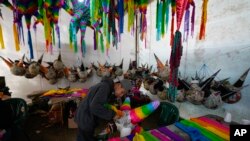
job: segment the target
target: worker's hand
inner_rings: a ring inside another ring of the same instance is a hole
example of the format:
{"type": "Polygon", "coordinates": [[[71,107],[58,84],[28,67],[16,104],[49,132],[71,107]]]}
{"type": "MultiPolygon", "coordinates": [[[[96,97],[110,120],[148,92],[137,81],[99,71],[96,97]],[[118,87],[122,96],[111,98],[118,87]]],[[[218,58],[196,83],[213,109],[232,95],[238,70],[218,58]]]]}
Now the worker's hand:
{"type": "Polygon", "coordinates": [[[115,117],[112,119],[116,120],[119,119],[125,115],[125,112],[118,110],[117,111],[115,117]]]}

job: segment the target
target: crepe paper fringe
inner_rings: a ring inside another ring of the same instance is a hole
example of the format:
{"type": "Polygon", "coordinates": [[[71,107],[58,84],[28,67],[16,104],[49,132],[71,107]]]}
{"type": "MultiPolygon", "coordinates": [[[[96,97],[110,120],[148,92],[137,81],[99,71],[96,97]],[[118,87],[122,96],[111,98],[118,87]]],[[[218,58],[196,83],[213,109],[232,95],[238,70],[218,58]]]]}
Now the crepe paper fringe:
{"type": "Polygon", "coordinates": [[[208,0],[203,0],[202,9],[201,23],[200,28],[199,40],[205,39],[205,32],[206,28],[207,16],[207,8],[208,0]]]}
{"type": "MultiPolygon", "coordinates": [[[[50,48],[52,48],[52,44],[53,40],[51,36],[51,35],[53,31],[51,31],[52,29],[51,28],[50,21],[49,21],[47,16],[43,16],[44,28],[45,33],[46,45],[46,51],[52,53],[52,49],[50,48]]],[[[44,8],[44,15],[46,15],[46,12],[44,8]]]]}
{"type": "Polygon", "coordinates": [[[171,22],[171,26],[170,41],[170,46],[174,45],[173,44],[174,38],[174,24],[176,9],[176,4],[175,0],[171,0],[171,7],[172,15],[171,22]]]}
{"type": "Polygon", "coordinates": [[[32,43],[32,39],[30,30],[28,30],[28,42],[30,53],[30,59],[34,59],[33,47],[32,43]]]}
{"type": "Polygon", "coordinates": [[[187,8],[185,13],[184,24],[184,32],[183,41],[187,41],[189,33],[189,22],[190,16],[189,5],[188,3],[187,8]]]}
{"type": "Polygon", "coordinates": [[[103,41],[104,42],[103,34],[101,34],[100,44],[101,46],[101,51],[103,54],[105,50],[104,45],[103,41]]]}
{"type": "Polygon", "coordinates": [[[177,19],[176,17],[177,23],[177,30],[180,30],[180,25],[181,27],[182,20],[186,7],[186,6],[188,2],[188,0],[177,0],[176,3],[176,13],[177,19]]]}
{"type": "Polygon", "coordinates": [[[4,41],[3,37],[3,33],[1,23],[0,25],[0,41],[1,49],[5,49],[4,41]]]}
{"type": "Polygon", "coordinates": [[[51,25],[50,30],[52,30],[52,42],[54,46],[55,44],[55,32],[54,27],[55,26],[51,25]]]}
{"type": "Polygon", "coordinates": [[[95,30],[94,31],[94,39],[93,37],[94,43],[94,50],[97,50],[97,43],[99,42],[96,42],[96,38],[98,38],[95,36],[99,36],[95,34],[97,34],[95,30]]]}
{"type": "Polygon", "coordinates": [[[81,51],[82,57],[85,57],[86,53],[86,43],[84,39],[81,39],[81,51]]]}
{"type": "Polygon", "coordinates": [[[123,34],[124,22],[124,0],[118,0],[118,7],[119,21],[119,36],[122,32],[123,34]]]}
{"type": "Polygon", "coordinates": [[[191,36],[192,38],[194,33],[194,29],[195,13],[195,4],[193,0],[192,0],[188,2],[186,8],[185,14],[184,27],[184,34],[183,41],[188,41],[188,37],[190,32],[190,20],[191,22],[191,36]],[[192,9],[191,21],[190,18],[190,6],[194,7],[192,9]]]}
{"type": "Polygon", "coordinates": [[[158,21],[159,16],[158,15],[160,11],[159,10],[159,0],[157,0],[156,11],[156,29],[158,29],[159,19],[158,21]]]}
{"type": "Polygon", "coordinates": [[[20,51],[19,40],[19,38],[17,28],[15,24],[13,24],[13,31],[14,35],[15,47],[16,51],[20,51]]]}
{"type": "Polygon", "coordinates": [[[192,7],[193,6],[191,18],[191,35],[193,38],[194,33],[194,29],[195,15],[195,4],[193,0],[191,3],[192,7]]]}
{"type": "Polygon", "coordinates": [[[130,32],[131,29],[134,23],[135,15],[135,10],[134,12],[135,6],[134,0],[128,0],[127,3],[128,8],[127,6],[128,12],[128,31],[130,32]]]}
{"type": "MultiPolygon", "coordinates": [[[[170,8],[171,0],[166,0],[166,14],[165,12],[166,17],[165,18],[166,22],[165,27],[166,25],[166,31],[168,31],[169,19],[169,14],[170,8]]],[[[163,10],[163,12],[164,12],[164,11],[163,10]]]]}
{"type": "Polygon", "coordinates": [[[165,17],[166,11],[165,13],[166,9],[166,0],[164,0],[162,3],[162,10],[161,15],[162,13],[161,17],[162,15],[161,22],[161,36],[164,37],[165,33],[165,17]]]}
{"type": "Polygon", "coordinates": [[[73,22],[72,23],[71,21],[69,30],[70,34],[70,43],[74,49],[74,52],[77,53],[78,51],[77,43],[76,28],[73,22]]]}
{"type": "Polygon", "coordinates": [[[60,34],[60,29],[57,23],[56,25],[56,30],[58,41],[58,48],[61,49],[61,45],[60,34]]]}
{"type": "Polygon", "coordinates": [[[104,12],[104,13],[108,13],[109,11],[110,0],[102,0],[102,5],[104,12]]]}

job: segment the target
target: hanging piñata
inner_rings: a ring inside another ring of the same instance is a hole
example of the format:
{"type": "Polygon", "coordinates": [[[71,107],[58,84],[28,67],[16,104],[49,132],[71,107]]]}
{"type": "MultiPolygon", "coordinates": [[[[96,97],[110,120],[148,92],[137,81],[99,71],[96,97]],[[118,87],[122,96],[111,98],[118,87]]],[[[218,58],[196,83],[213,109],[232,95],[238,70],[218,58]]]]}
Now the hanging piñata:
{"type": "MultiPolygon", "coordinates": [[[[86,30],[87,26],[90,26],[95,31],[100,32],[100,27],[99,29],[100,24],[98,20],[92,20],[90,17],[91,12],[90,11],[90,5],[91,5],[88,0],[82,1],[81,2],[78,0],[71,0],[73,7],[73,15],[70,24],[70,46],[73,47],[74,45],[74,51],[76,52],[78,51],[77,42],[77,32],[80,27],[81,35],[81,51],[83,56],[85,55],[86,51],[85,35],[86,30]]],[[[93,16],[96,16],[97,14],[92,12],[93,16]]],[[[98,37],[95,37],[95,43],[97,38],[98,37]]],[[[91,2],[96,1],[94,0],[90,2],[93,3],[91,2]]],[[[96,47],[97,46],[93,47],[96,48],[96,47]]],[[[97,34],[96,32],[95,34],[97,34]]],[[[96,43],[95,44],[96,46],[96,43]]]]}
{"type": "MultiPolygon", "coordinates": [[[[46,42],[46,49],[47,53],[48,51],[52,53],[52,44],[55,44],[55,38],[54,32],[55,34],[54,27],[55,27],[56,32],[58,40],[58,47],[61,48],[60,39],[60,32],[58,24],[59,12],[59,11],[62,7],[66,11],[71,15],[73,15],[73,10],[70,8],[68,3],[64,0],[39,0],[39,10],[40,12],[43,16],[43,20],[41,21],[36,21],[35,25],[40,22],[42,22],[44,26],[44,30],[46,42]]],[[[37,27],[35,26],[34,26],[35,28],[37,27]]]]}
{"type": "Polygon", "coordinates": [[[14,13],[14,22],[13,26],[15,43],[16,43],[16,50],[19,51],[20,49],[18,44],[19,44],[21,39],[23,39],[23,43],[24,41],[23,32],[22,19],[23,15],[25,18],[26,24],[28,31],[28,43],[30,51],[30,58],[32,59],[34,58],[32,41],[30,29],[31,21],[32,16],[34,16],[38,19],[36,20],[41,20],[42,18],[38,11],[38,1],[28,0],[12,0],[13,5],[15,10],[13,11],[14,13]]]}
{"type": "Polygon", "coordinates": [[[146,17],[147,11],[148,0],[140,0],[139,2],[138,0],[137,6],[139,9],[140,15],[141,13],[140,24],[140,31],[141,35],[140,39],[143,40],[145,39],[145,49],[146,47],[146,41],[147,25],[147,21],[146,17]]]}
{"type": "MultiPolygon", "coordinates": [[[[3,50],[5,48],[3,36],[3,33],[1,23],[0,26],[0,45],[3,50]]],[[[7,0],[0,0],[0,4],[2,4],[11,9],[12,10],[14,10],[14,8],[11,3],[7,0]]],[[[0,10],[0,15],[2,19],[3,19],[1,11],[1,8],[0,10]]]]}

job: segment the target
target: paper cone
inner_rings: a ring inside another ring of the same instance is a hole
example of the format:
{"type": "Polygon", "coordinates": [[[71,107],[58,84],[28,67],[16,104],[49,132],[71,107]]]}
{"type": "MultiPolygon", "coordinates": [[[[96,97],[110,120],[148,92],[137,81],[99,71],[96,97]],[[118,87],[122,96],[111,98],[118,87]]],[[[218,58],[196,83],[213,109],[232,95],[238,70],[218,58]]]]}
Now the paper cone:
{"type": "Polygon", "coordinates": [[[120,110],[131,110],[130,102],[130,98],[128,97],[127,96],[120,108],[120,110]]]}
{"type": "Polygon", "coordinates": [[[135,124],[140,122],[153,112],[153,111],[157,109],[160,104],[160,102],[158,101],[154,101],[150,103],[136,108],[131,110],[130,113],[131,123],[135,124]]]}

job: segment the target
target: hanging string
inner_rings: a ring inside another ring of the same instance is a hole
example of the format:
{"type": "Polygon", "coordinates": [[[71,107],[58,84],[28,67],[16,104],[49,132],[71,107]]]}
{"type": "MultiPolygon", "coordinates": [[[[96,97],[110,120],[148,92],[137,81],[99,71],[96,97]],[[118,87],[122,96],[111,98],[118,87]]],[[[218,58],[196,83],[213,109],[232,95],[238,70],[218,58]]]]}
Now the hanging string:
{"type": "Polygon", "coordinates": [[[205,31],[207,19],[207,8],[208,0],[203,0],[202,9],[201,23],[200,28],[199,40],[205,39],[205,31]]]}
{"type": "Polygon", "coordinates": [[[1,49],[4,49],[5,48],[3,36],[3,33],[1,23],[0,25],[0,41],[1,49]]]}

